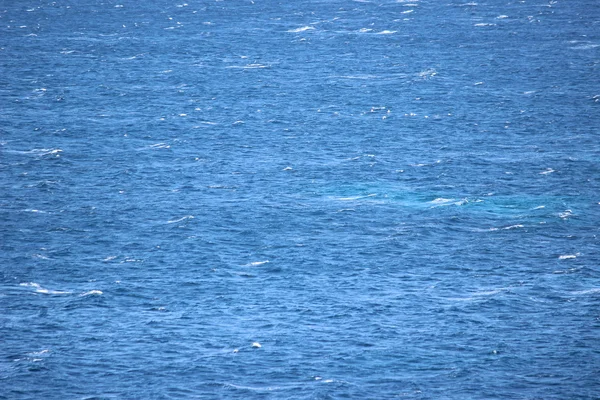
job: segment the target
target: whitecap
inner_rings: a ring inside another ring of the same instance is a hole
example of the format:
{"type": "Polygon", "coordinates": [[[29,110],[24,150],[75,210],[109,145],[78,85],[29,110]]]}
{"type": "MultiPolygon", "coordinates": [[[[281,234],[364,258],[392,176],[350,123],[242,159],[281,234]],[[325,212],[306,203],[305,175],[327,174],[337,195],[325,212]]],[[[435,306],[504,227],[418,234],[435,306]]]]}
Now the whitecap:
{"type": "Polygon", "coordinates": [[[574,259],[578,257],[577,256],[576,254],[571,254],[569,255],[561,255],[557,258],[559,258],[559,260],[574,259]]]}
{"type": "Polygon", "coordinates": [[[483,27],[494,26],[497,24],[491,23],[477,23],[473,25],[476,27],[483,27]]]}
{"type": "Polygon", "coordinates": [[[103,293],[102,291],[98,290],[90,290],[92,291],[85,292],[79,295],[81,296],[98,295],[102,295],[103,293]]]}
{"type": "Polygon", "coordinates": [[[402,14],[408,14],[414,12],[414,10],[410,9],[412,10],[407,10],[400,13],[402,14]]]}
{"type": "Polygon", "coordinates": [[[228,66],[225,68],[230,69],[258,69],[267,68],[268,66],[266,65],[255,63],[251,64],[249,64],[241,66],[228,66]]]}
{"type": "Polygon", "coordinates": [[[373,31],[373,29],[367,28],[362,28],[358,31],[361,33],[365,33],[373,31]]]}
{"type": "Polygon", "coordinates": [[[455,201],[455,199],[441,198],[437,198],[427,203],[438,205],[446,205],[451,203],[455,201]]]}
{"type": "Polygon", "coordinates": [[[41,288],[40,288],[35,291],[38,293],[47,294],[62,295],[67,294],[71,294],[71,292],[65,291],[60,291],[52,290],[41,288]]]}
{"type": "Polygon", "coordinates": [[[183,221],[187,219],[192,219],[196,218],[192,215],[188,215],[177,219],[167,221],[168,224],[175,223],[183,221]]]}
{"type": "Polygon", "coordinates": [[[315,28],[311,26],[305,26],[298,28],[289,30],[286,32],[295,33],[304,32],[310,30],[315,30],[315,28]]]}
{"type": "Polygon", "coordinates": [[[29,353],[29,355],[40,355],[49,353],[50,351],[49,349],[45,349],[43,350],[29,353]]]}
{"type": "Polygon", "coordinates": [[[40,284],[33,282],[28,282],[24,283],[20,283],[19,286],[30,287],[35,288],[35,292],[37,293],[46,294],[54,294],[58,295],[67,294],[71,294],[71,292],[65,291],[61,291],[51,290],[43,288],[40,284]]]}
{"type": "Polygon", "coordinates": [[[551,168],[547,168],[546,170],[539,173],[539,174],[546,175],[551,173],[556,172],[555,170],[551,168]]]}
{"type": "Polygon", "coordinates": [[[473,296],[490,296],[503,292],[507,290],[506,288],[501,288],[497,289],[494,289],[486,291],[481,291],[473,293],[473,296]]]}
{"type": "Polygon", "coordinates": [[[63,152],[63,150],[61,149],[31,149],[33,150],[25,151],[18,151],[15,153],[26,154],[31,154],[41,156],[56,154],[63,152]]]}
{"type": "Polygon", "coordinates": [[[376,34],[383,35],[387,35],[396,33],[398,31],[384,30],[379,32],[376,34]]]}
{"type": "Polygon", "coordinates": [[[244,265],[245,266],[259,266],[270,262],[269,260],[266,260],[262,261],[258,261],[249,263],[244,265]]]}
{"type": "Polygon", "coordinates": [[[361,196],[345,197],[338,198],[335,200],[342,201],[352,201],[361,199],[365,198],[374,197],[378,195],[376,194],[369,194],[365,196],[361,196]]]}
{"type": "Polygon", "coordinates": [[[517,225],[513,225],[501,228],[504,230],[508,230],[520,228],[524,228],[524,225],[520,224],[515,224],[517,225]]]}
{"type": "Polygon", "coordinates": [[[49,260],[52,259],[44,255],[40,254],[35,254],[31,257],[42,259],[45,260],[49,260]]]}
{"type": "Polygon", "coordinates": [[[435,69],[431,68],[426,70],[425,70],[418,73],[417,75],[422,78],[426,79],[427,78],[433,77],[437,75],[437,71],[435,69]]]}
{"type": "Polygon", "coordinates": [[[558,214],[560,218],[565,219],[566,219],[573,215],[573,214],[572,210],[568,209],[563,212],[558,214]]]}
{"type": "Polygon", "coordinates": [[[507,227],[497,228],[495,227],[489,228],[489,232],[490,231],[509,230],[521,228],[524,228],[524,225],[520,224],[515,224],[517,225],[505,226],[507,227]]]}
{"type": "Polygon", "coordinates": [[[21,286],[30,287],[34,287],[38,288],[41,286],[37,283],[33,282],[27,282],[23,283],[18,284],[21,286]]]}
{"type": "Polygon", "coordinates": [[[165,148],[167,149],[171,147],[171,146],[165,143],[158,143],[148,146],[148,148],[155,148],[159,149],[161,148],[165,148]]]}

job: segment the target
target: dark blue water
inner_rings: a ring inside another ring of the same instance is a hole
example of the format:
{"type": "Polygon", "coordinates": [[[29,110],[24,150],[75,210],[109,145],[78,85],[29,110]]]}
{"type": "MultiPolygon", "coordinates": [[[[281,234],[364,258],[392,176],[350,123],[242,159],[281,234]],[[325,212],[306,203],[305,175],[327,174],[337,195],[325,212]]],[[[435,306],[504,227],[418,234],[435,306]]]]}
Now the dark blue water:
{"type": "Polygon", "coordinates": [[[594,399],[600,394],[600,5],[596,0],[366,1],[334,0],[254,1],[0,0],[0,398],[5,399],[374,398],[443,399],[594,399]]]}

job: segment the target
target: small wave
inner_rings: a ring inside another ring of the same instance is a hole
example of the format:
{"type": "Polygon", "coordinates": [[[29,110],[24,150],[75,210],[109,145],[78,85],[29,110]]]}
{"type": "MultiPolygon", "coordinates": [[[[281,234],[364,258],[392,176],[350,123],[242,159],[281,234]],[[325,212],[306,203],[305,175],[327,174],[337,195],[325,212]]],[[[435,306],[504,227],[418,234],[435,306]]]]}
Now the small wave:
{"type": "Polygon", "coordinates": [[[370,75],[366,74],[364,75],[348,75],[332,76],[332,78],[347,79],[367,80],[374,79],[378,79],[381,77],[376,75],[370,75]]]}
{"type": "Polygon", "coordinates": [[[435,76],[438,74],[436,70],[432,68],[425,70],[418,73],[417,75],[421,78],[427,79],[435,76]]]}
{"type": "Polygon", "coordinates": [[[524,228],[524,225],[520,224],[515,224],[517,225],[512,225],[507,227],[501,228],[504,230],[508,230],[520,228],[524,228]]]}
{"type": "Polygon", "coordinates": [[[600,46],[600,45],[596,44],[583,44],[585,45],[580,45],[572,47],[571,48],[571,49],[576,50],[587,50],[596,48],[600,46]]]}
{"type": "Polygon", "coordinates": [[[102,295],[103,293],[102,291],[98,290],[90,290],[92,291],[85,292],[79,295],[81,296],[84,297],[82,296],[98,295],[102,295]]]}
{"type": "Polygon", "coordinates": [[[37,283],[33,282],[28,282],[24,283],[20,283],[20,286],[29,287],[35,288],[35,293],[47,294],[60,295],[71,294],[71,292],[65,291],[51,290],[41,287],[41,285],[37,283]]]}
{"type": "Polygon", "coordinates": [[[266,261],[258,261],[249,263],[244,265],[245,266],[259,266],[271,262],[268,260],[264,260],[266,261]]]}
{"type": "Polygon", "coordinates": [[[315,28],[311,26],[305,26],[298,28],[289,30],[286,32],[295,33],[303,32],[311,30],[315,30],[315,28]]]}
{"type": "Polygon", "coordinates": [[[558,214],[560,218],[565,219],[566,219],[572,216],[573,214],[572,210],[568,209],[563,212],[558,214]]]}
{"type": "Polygon", "coordinates": [[[494,227],[489,229],[489,231],[509,230],[524,228],[524,225],[520,224],[515,224],[517,225],[512,225],[500,228],[496,228],[494,227]]]}
{"type": "Polygon", "coordinates": [[[427,203],[434,205],[432,207],[446,206],[453,205],[458,205],[458,206],[466,204],[469,202],[466,198],[461,200],[451,199],[441,198],[437,198],[427,203]]]}
{"type": "Polygon", "coordinates": [[[48,349],[44,349],[44,350],[28,353],[28,355],[37,356],[45,354],[50,353],[50,350],[48,349]]]}
{"type": "Polygon", "coordinates": [[[431,204],[446,204],[454,201],[456,199],[441,198],[437,198],[429,202],[431,204]]]}
{"type": "Polygon", "coordinates": [[[61,295],[70,294],[73,292],[63,291],[50,290],[48,289],[41,288],[36,290],[37,293],[48,294],[61,295]]]}
{"type": "Polygon", "coordinates": [[[473,296],[491,296],[496,294],[501,293],[507,290],[506,288],[498,288],[500,289],[495,289],[486,291],[482,291],[473,293],[473,296]]]}
{"type": "Polygon", "coordinates": [[[572,294],[580,295],[591,294],[600,294],[600,288],[594,288],[590,289],[572,292],[572,294]]]}
{"type": "Polygon", "coordinates": [[[241,66],[229,66],[225,68],[232,69],[257,69],[268,68],[268,66],[263,64],[253,63],[254,64],[249,64],[241,66]]]}
{"type": "Polygon", "coordinates": [[[189,219],[193,219],[196,218],[192,215],[188,215],[177,219],[167,221],[168,224],[181,222],[182,221],[189,219]]]}
{"type": "Polygon", "coordinates": [[[485,290],[472,293],[467,297],[458,297],[448,298],[448,300],[455,301],[470,301],[479,300],[505,292],[509,289],[507,288],[496,288],[498,289],[485,290]]]}
{"type": "Polygon", "coordinates": [[[28,282],[24,283],[20,283],[19,285],[21,286],[30,287],[34,287],[39,288],[40,286],[40,285],[34,282],[28,282]]]}
{"type": "Polygon", "coordinates": [[[171,147],[171,146],[165,143],[158,143],[151,145],[146,148],[155,148],[160,149],[165,148],[167,149],[171,147]]]}
{"type": "Polygon", "coordinates": [[[41,259],[46,260],[50,260],[51,258],[46,256],[42,254],[34,254],[32,257],[41,259]]]}
{"type": "Polygon", "coordinates": [[[26,151],[10,151],[8,152],[19,154],[33,155],[43,157],[41,156],[50,155],[59,155],[59,153],[64,152],[62,151],[64,150],[56,148],[58,149],[34,149],[26,151]]]}
{"type": "Polygon", "coordinates": [[[338,198],[335,200],[342,201],[350,201],[359,200],[365,198],[374,197],[378,195],[376,194],[369,194],[365,196],[361,196],[347,197],[338,198]]]}
{"type": "Polygon", "coordinates": [[[277,386],[269,387],[256,387],[237,385],[229,383],[226,383],[225,386],[235,389],[245,390],[249,391],[262,392],[267,391],[265,392],[281,390],[281,387],[277,386]]]}

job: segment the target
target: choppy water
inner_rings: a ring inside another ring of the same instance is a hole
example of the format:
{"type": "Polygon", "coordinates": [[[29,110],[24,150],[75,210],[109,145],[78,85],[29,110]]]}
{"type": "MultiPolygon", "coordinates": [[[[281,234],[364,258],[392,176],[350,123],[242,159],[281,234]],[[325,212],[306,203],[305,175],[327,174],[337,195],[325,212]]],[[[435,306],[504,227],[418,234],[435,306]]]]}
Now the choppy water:
{"type": "Polygon", "coordinates": [[[166,1],[3,1],[0,5],[0,399],[360,398],[459,399],[593,399],[600,393],[600,74],[600,3],[594,0],[370,1],[166,1]]]}

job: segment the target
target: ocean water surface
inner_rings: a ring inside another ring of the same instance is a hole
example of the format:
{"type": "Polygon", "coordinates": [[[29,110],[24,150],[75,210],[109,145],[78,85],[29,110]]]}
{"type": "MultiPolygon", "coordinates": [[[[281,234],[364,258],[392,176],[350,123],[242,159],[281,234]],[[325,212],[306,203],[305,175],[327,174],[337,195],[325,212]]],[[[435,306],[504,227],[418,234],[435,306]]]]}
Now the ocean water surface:
{"type": "Polygon", "coordinates": [[[37,0],[0,2],[0,399],[342,399],[598,399],[600,387],[600,4],[595,0],[358,0],[201,0],[37,0]]]}

